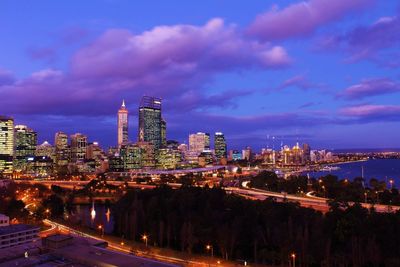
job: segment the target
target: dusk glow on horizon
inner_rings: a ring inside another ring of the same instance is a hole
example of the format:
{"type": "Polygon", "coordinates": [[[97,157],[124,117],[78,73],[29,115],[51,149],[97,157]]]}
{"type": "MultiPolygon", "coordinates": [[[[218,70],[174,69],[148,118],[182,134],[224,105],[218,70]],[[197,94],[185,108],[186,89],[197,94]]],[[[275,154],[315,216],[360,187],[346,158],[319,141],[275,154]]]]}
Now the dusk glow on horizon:
{"type": "Polygon", "coordinates": [[[55,132],[62,131],[68,134],[83,133],[92,141],[98,141],[102,147],[117,146],[117,113],[123,100],[129,113],[129,139],[137,142],[139,106],[142,96],[152,96],[162,99],[162,115],[167,124],[167,139],[187,143],[189,134],[199,132],[223,132],[229,149],[240,149],[249,146],[257,150],[272,145],[272,140],[292,146],[297,142],[310,144],[313,148],[341,149],[346,148],[400,148],[400,114],[400,4],[396,1],[358,0],[280,0],[257,0],[248,2],[216,1],[130,1],[126,0],[78,1],[7,1],[0,1],[0,33],[2,37],[0,59],[0,115],[13,117],[16,124],[26,125],[38,132],[39,144],[48,139],[52,144],[55,132]]]}

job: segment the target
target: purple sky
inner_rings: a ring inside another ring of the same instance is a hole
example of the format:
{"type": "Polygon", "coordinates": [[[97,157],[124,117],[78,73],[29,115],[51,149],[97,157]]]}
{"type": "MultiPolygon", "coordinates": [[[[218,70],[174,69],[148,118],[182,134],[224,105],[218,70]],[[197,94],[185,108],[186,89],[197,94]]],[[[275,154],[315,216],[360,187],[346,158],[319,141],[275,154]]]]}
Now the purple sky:
{"type": "Polygon", "coordinates": [[[124,98],[130,112],[130,139],[135,141],[137,134],[137,109],[141,95],[151,95],[163,98],[163,113],[168,125],[168,138],[187,142],[188,133],[200,131],[225,133],[229,148],[240,148],[249,145],[257,149],[267,146],[267,135],[291,145],[297,141],[310,143],[313,148],[369,148],[400,147],[400,15],[400,5],[394,1],[360,0],[339,0],[277,1],[257,0],[245,2],[224,0],[186,1],[118,1],[114,0],[54,2],[49,0],[31,1],[4,0],[0,2],[0,114],[13,116],[17,124],[26,124],[39,132],[39,141],[52,140],[55,132],[61,130],[70,134],[80,132],[88,134],[91,141],[98,141],[105,147],[117,144],[116,112],[124,98]]]}

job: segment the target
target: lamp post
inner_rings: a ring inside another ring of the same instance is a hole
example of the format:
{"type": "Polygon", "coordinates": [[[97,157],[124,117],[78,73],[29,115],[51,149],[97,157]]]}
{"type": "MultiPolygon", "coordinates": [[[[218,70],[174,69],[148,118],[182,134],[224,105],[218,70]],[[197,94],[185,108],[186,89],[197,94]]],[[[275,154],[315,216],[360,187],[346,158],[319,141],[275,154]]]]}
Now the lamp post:
{"type": "Polygon", "coordinates": [[[103,225],[98,225],[98,228],[101,232],[101,237],[105,236],[104,235],[104,229],[103,225]]]}
{"type": "MultiPolygon", "coordinates": [[[[206,249],[211,252],[211,256],[213,259],[213,246],[212,245],[208,245],[207,244],[206,249]]],[[[211,259],[209,262],[209,267],[211,264],[210,263],[211,259]]]]}
{"type": "Polygon", "coordinates": [[[389,181],[391,189],[392,191],[393,187],[394,181],[395,180],[391,179],[389,181]]]}
{"type": "Polygon", "coordinates": [[[364,198],[366,204],[367,202],[367,192],[364,192],[364,198]]]}
{"type": "Polygon", "coordinates": [[[145,243],[146,248],[148,245],[148,237],[145,233],[142,237],[142,239],[145,243]]]}
{"type": "Polygon", "coordinates": [[[296,259],[296,254],[294,253],[291,254],[292,262],[292,267],[295,267],[296,259]]]}

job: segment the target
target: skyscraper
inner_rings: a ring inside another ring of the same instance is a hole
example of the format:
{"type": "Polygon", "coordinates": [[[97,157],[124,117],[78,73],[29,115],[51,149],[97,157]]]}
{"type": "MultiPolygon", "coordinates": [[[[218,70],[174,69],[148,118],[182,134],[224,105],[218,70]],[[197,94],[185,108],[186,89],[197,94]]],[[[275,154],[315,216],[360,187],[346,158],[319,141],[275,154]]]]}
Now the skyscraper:
{"type": "Polygon", "coordinates": [[[55,159],[56,167],[58,167],[67,166],[70,159],[70,149],[68,145],[68,137],[66,133],[62,132],[57,132],[55,135],[54,146],[55,144],[55,159]]]}
{"type": "Polygon", "coordinates": [[[4,116],[0,116],[0,174],[12,174],[13,170],[14,143],[14,121],[12,118],[4,116]]]}
{"type": "Polygon", "coordinates": [[[162,147],[166,147],[167,145],[166,129],[167,125],[166,127],[166,122],[163,118],[161,121],[161,145],[162,147]]]}
{"type": "Polygon", "coordinates": [[[128,142],[128,110],[127,110],[125,105],[125,101],[123,100],[121,107],[118,111],[118,119],[117,123],[118,127],[118,147],[120,148],[122,144],[128,142]]]}
{"type": "Polygon", "coordinates": [[[14,170],[19,171],[25,171],[28,163],[28,158],[34,158],[37,144],[37,133],[31,129],[24,125],[16,125],[14,129],[15,145],[14,170]]]}
{"type": "Polygon", "coordinates": [[[156,151],[161,147],[162,143],[162,129],[161,102],[160,98],[151,97],[147,96],[143,96],[139,108],[139,127],[138,138],[139,142],[149,142],[153,144],[156,151]]]}
{"type": "Polygon", "coordinates": [[[86,159],[87,147],[87,136],[80,133],[75,133],[77,134],[71,135],[71,158],[72,162],[77,162],[77,161],[86,159]]]}
{"type": "Polygon", "coordinates": [[[209,133],[198,132],[198,133],[189,135],[189,151],[197,152],[199,154],[205,151],[210,149],[210,137],[209,133]]]}
{"type": "Polygon", "coordinates": [[[220,132],[216,132],[214,136],[214,140],[215,154],[216,158],[219,160],[227,157],[227,147],[225,139],[224,134],[220,132]]]}

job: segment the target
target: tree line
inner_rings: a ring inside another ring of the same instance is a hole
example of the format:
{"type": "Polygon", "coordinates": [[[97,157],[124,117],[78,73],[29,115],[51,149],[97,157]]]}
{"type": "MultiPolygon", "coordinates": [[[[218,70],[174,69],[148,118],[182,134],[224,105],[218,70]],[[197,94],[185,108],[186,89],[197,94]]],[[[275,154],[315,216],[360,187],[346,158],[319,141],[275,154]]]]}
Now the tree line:
{"type": "Polygon", "coordinates": [[[114,205],[115,234],[130,239],[141,241],[143,235],[147,235],[149,244],[160,247],[166,247],[191,253],[205,254],[207,245],[212,246],[215,255],[230,260],[241,260],[278,266],[287,264],[292,253],[296,254],[297,266],[400,266],[400,213],[390,213],[384,214],[362,208],[358,203],[350,207],[340,202],[333,201],[329,212],[323,214],[308,208],[304,208],[295,203],[278,203],[271,199],[263,201],[255,201],[229,194],[219,188],[204,188],[185,186],[179,189],[171,189],[165,185],[151,190],[131,190],[114,205]]]}

